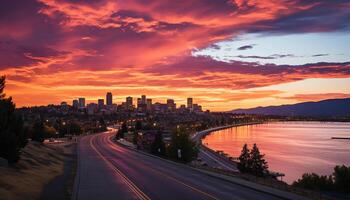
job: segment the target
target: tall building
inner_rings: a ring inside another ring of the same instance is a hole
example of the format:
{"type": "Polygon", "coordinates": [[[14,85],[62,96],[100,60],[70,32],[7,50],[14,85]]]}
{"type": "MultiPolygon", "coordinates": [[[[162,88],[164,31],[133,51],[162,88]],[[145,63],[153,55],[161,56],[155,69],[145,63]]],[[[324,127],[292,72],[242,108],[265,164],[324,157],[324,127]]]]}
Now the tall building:
{"type": "Polygon", "coordinates": [[[141,102],[142,104],[146,104],[146,95],[142,95],[141,98],[141,102]]]}
{"type": "Polygon", "coordinates": [[[172,111],[172,112],[176,110],[176,105],[173,99],[167,99],[167,105],[168,111],[172,111]]]}
{"type": "Polygon", "coordinates": [[[108,106],[112,106],[113,103],[112,94],[113,93],[109,92],[106,94],[106,105],[108,106]]]}
{"type": "Polygon", "coordinates": [[[78,109],[79,105],[79,104],[78,100],[73,100],[72,105],[74,109],[78,109]]]}
{"type": "Polygon", "coordinates": [[[98,106],[100,109],[104,107],[104,99],[98,99],[98,106]]]}
{"type": "Polygon", "coordinates": [[[152,99],[146,99],[147,109],[149,111],[153,110],[152,109],[152,99]]]}
{"type": "Polygon", "coordinates": [[[79,98],[79,108],[84,108],[85,106],[85,98],[79,98]]]}
{"type": "Polygon", "coordinates": [[[133,106],[133,98],[129,96],[127,98],[126,96],[126,101],[125,105],[127,110],[132,110],[133,106]]]}
{"type": "Polygon", "coordinates": [[[147,110],[146,97],[145,95],[142,95],[141,98],[137,98],[137,110],[140,112],[145,112],[147,110]]]}
{"type": "Polygon", "coordinates": [[[92,115],[96,112],[98,111],[98,105],[95,103],[89,103],[87,106],[87,111],[88,115],[92,115]]]}
{"type": "Polygon", "coordinates": [[[197,104],[193,104],[193,111],[196,112],[202,112],[202,106],[201,106],[197,104]]]}
{"type": "Polygon", "coordinates": [[[141,98],[137,98],[137,107],[141,107],[142,102],[141,98]]]}
{"type": "Polygon", "coordinates": [[[191,111],[193,111],[193,98],[187,98],[187,108],[191,111]]]}

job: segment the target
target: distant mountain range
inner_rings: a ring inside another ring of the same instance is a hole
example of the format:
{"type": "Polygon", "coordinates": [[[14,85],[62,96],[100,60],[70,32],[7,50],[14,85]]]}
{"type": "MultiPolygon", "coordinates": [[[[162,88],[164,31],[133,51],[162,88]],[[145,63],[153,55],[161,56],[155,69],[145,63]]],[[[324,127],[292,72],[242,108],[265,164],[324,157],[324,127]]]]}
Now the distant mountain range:
{"type": "Polygon", "coordinates": [[[239,109],[233,110],[230,112],[234,113],[257,114],[268,115],[291,116],[299,116],[322,117],[341,117],[350,116],[350,97],[345,99],[332,99],[324,100],[316,102],[307,102],[288,105],[273,106],[263,107],[259,107],[247,109],[239,109]]]}

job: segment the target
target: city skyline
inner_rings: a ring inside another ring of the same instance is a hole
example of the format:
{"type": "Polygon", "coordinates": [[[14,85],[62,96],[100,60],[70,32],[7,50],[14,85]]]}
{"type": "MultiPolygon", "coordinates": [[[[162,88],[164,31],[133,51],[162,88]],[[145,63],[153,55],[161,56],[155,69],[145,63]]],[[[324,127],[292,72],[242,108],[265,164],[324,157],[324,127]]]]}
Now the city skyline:
{"type": "Polygon", "coordinates": [[[80,96],[85,96],[87,100],[103,98],[102,91],[109,91],[120,96],[137,96],[141,92],[157,100],[172,98],[180,100],[188,96],[195,96],[198,102],[208,109],[215,111],[225,111],[239,108],[296,103],[306,101],[316,101],[328,98],[343,98],[350,97],[350,59],[350,45],[343,41],[349,41],[349,2],[344,0],[328,1],[319,0],[311,1],[276,1],[272,0],[260,1],[247,0],[189,1],[184,2],[166,1],[154,1],[146,5],[138,1],[106,1],[30,0],[24,3],[20,1],[6,1],[1,9],[3,16],[0,20],[0,74],[7,75],[7,95],[11,96],[18,107],[24,106],[56,104],[63,100],[69,101],[80,96]]]}
{"type": "MultiPolygon", "coordinates": [[[[152,98],[147,98],[147,95],[141,95],[138,97],[134,97],[128,96],[124,97],[124,101],[122,100],[118,102],[114,100],[113,95],[110,91],[106,93],[106,97],[105,99],[101,98],[96,99],[87,101],[85,97],[80,97],[76,99],[73,99],[70,104],[66,101],[63,101],[59,104],[66,106],[66,105],[70,105],[74,108],[85,108],[89,106],[90,105],[96,105],[99,107],[97,108],[116,106],[125,106],[126,108],[129,106],[133,106],[133,108],[139,108],[142,106],[146,106],[147,111],[148,110],[152,110],[151,106],[153,106],[156,104],[160,104],[167,105],[168,109],[173,111],[176,109],[183,107],[189,109],[192,111],[194,107],[200,107],[200,110],[202,110],[202,106],[197,103],[193,103],[193,97],[187,97],[186,100],[186,104],[178,104],[176,103],[178,102],[171,98],[166,99],[162,101],[155,101],[154,102],[152,98]],[[136,101],[133,100],[136,99],[136,101]]],[[[178,101],[181,102],[183,101],[178,101]]]]}
{"type": "Polygon", "coordinates": [[[192,200],[197,199],[230,200],[267,200],[348,199],[350,195],[350,146],[345,143],[350,141],[350,0],[1,0],[0,15],[0,199],[26,199],[122,200],[137,199],[192,200]]]}

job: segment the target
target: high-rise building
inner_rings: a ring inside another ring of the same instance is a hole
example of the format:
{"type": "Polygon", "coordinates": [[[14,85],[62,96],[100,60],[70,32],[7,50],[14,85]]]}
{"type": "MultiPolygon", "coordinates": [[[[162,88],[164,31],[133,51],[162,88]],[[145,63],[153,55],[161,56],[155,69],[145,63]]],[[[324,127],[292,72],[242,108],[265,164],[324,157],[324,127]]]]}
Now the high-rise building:
{"type": "Polygon", "coordinates": [[[137,110],[140,112],[145,112],[147,109],[146,96],[144,95],[142,95],[141,98],[137,98],[137,110]]]}
{"type": "Polygon", "coordinates": [[[142,104],[146,104],[146,95],[142,95],[141,98],[141,102],[142,104]]]}
{"type": "Polygon", "coordinates": [[[98,99],[98,106],[100,109],[104,107],[104,99],[98,99]]]}
{"type": "Polygon", "coordinates": [[[79,98],[79,108],[84,108],[85,106],[85,98],[79,98]]]}
{"type": "Polygon", "coordinates": [[[193,104],[193,111],[196,112],[202,112],[202,106],[201,106],[197,104],[193,104]]]}
{"type": "Polygon", "coordinates": [[[193,111],[193,98],[187,98],[187,108],[191,111],[193,111]]]}
{"type": "Polygon", "coordinates": [[[141,107],[142,102],[141,98],[137,98],[137,107],[141,107]]]}
{"type": "Polygon", "coordinates": [[[125,105],[127,110],[132,110],[133,106],[133,98],[129,96],[127,98],[126,96],[126,101],[125,105]]]}
{"type": "Polygon", "coordinates": [[[147,109],[149,111],[153,110],[152,109],[152,99],[146,99],[147,109]]]}
{"type": "Polygon", "coordinates": [[[79,104],[78,100],[73,100],[72,105],[74,109],[78,109],[79,105],[79,104]]]}
{"type": "Polygon", "coordinates": [[[173,99],[167,99],[167,105],[168,111],[172,111],[172,112],[176,110],[176,105],[173,99]]]}
{"type": "Polygon", "coordinates": [[[179,112],[183,113],[186,112],[186,105],[180,105],[179,110],[179,112]]]}
{"type": "Polygon", "coordinates": [[[112,94],[113,93],[109,92],[106,94],[106,105],[108,106],[112,106],[113,103],[112,94]]]}
{"type": "Polygon", "coordinates": [[[87,106],[87,111],[88,115],[92,115],[96,112],[98,111],[98,105],[95,103],[89,103],[87,106]]]}

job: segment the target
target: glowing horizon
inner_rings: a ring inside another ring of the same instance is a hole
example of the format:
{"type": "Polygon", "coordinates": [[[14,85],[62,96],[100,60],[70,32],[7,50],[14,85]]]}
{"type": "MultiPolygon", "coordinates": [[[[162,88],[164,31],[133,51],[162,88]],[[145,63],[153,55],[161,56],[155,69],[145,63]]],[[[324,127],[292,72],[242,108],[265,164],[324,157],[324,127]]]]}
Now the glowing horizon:
{"type": "Polygon", "coordinates": [[[345,0],[328,1],[324,0],[306,1],[299,0],[287,1],[266,0],[262,1],[250,0],[195,0],[183,1],[157,0],[146,3],[138,0],[123,1],[119,0],[112,1],[102,0],[97,1],[41,0],[15,1],[5,0],[0,9],[2,15],[0,19],[0,75],[7,75],[6,95],[13,97],[17,107],[38,105],[57,104],[63,101],[70,103],[74,99],[85,97],[89,103],[105,97],[106,92],[112,91],[114,100],[118,105],[128,96],[137,97],[144,94],[155,102],[165,102],[167,98],[174,99],[178,105],[185,104],[187,97],[193,97],[195,102],[212,111],[226,111],[238,108],[286,104],[335,98],[350,98],[350,88],[345,86],[350,84],[350,46],[348,41],[350,29],[350,3],[345,0]]]}

